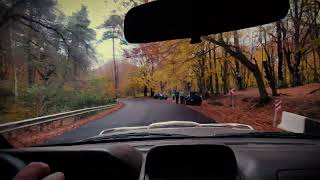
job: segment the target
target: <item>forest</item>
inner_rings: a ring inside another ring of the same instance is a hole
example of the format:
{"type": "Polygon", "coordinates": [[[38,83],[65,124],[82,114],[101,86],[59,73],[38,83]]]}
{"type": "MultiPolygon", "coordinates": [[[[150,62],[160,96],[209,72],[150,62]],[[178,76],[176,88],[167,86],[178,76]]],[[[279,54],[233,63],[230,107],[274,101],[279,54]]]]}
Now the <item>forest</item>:
{"type": "Polygon", "coordinates": [[[198,91],[205,97],[223,94],[227,94],[230,88],[235,88],[238,90],[244,90],[250,88],[258,88],[261,102],[268,101],[270,96],[265,89],[270,88],[272,92],[271,96],[279,96],[277,89],[282,88],[299,86],[309,83],[319,82],[319,76],[320,38],[319,40],[320,18],[319,14],[320,6],[319,1],[313,0],[290,0],[291,7],[286,18],[278,22],[248,29],[211,35],[206,37],[202,37],[202,43],[191,45],[189,39],[154,43],[140,45],[130,51],[125,51],[125,56],[128,62],[138,67],[138,70],[130,74],[129,79],[129,92],[134,94],[140,92],[153,94],[155,92],[171,92],[174,90],[187,91],[189,85],[193,91],[198,91]]]}
{"type": "MultiPolygon", "coordinates": [[[[231,88],[235,88],[239,91],[256,88],[259,92],[259,98],[261,103],[269,102],[271,96],[280,96],[278,89],[299,86],[306,84],[320,82],[320,31],[320,2],[316,0],[290,0],[291,7],[286,18],[274,23],[248,29],[223,33],[202,37],[202,42],[198,44],[190,44],[190,39],[177,40],[143,44],[129,44],[125,40],[123,33],[123,21],[125,13],[115,8],[114,15],[109,16],[99,28],[105,30],[102,38],[97,38],[95,29],[90,28],[89,10],[84,5],[70,16],[65,15],[58,7],[56,0],[1,0],[0,5],[0,113],[2,122],[41,116],[71,110],[111,103],[115,102],[115,98],[120,97],[152,96],[156,93],[164,93],[170,95],[174,90],[183,91],[197,91],[205,98],[227,94],[231,88]],[[113,59],[98,68],[93,66],[98,59],[95,45],[104,41],[113,41],[113,59]],[[115,40],[121,42],[121,57],[115,57],[115,40]],[[272,93],[266,91],[270,88],[272,93]]],[[[127,10],[137,5],[148,1],[142,0],[116,1],[121,8],[127,10]]]]}
{"type": "Polygon", "coordinates": [[[91,64],[96,60],[96,54],[94,44],[93,44],[96,39],[96,33],[93,29],[89,28],[90,22],[87,7],[82,6],[80,10],[69,16],[64,15],[57,7],[57,2],[54,0],[19,0],[13,1],[9,0],[0,2],[0,99],[0,110],[3,121],[8,120],[12,120],[23,119],[27,117],[34,117],[92,106],[103,105],[114,102],[114,97],[105,93],[105,81],[107,81],[107,77],[101,77],[91,72],[91,64]]]}

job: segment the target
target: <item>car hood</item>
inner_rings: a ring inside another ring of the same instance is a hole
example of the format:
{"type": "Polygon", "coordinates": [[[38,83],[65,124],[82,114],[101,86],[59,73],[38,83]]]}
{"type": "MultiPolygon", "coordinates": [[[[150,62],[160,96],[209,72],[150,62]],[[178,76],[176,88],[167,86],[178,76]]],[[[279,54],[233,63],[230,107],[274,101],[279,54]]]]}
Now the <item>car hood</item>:
{"type": "Polygon", "coordinates": [[[204,124],[200,124],[195,122],[185,121],[167,121],[169,122],[154,123],[147,126],[128,127],[114,128],[108,129],[101,131],[99,135],[94,137],[100,137],[132,133],[145,133],[168,134],[173,134],[204,137],[202,136],[213,136],[225,134],[235,134],[255,132],[255,131],[251,126],[243,124],[231,123],[220,123],[204,124]]]}

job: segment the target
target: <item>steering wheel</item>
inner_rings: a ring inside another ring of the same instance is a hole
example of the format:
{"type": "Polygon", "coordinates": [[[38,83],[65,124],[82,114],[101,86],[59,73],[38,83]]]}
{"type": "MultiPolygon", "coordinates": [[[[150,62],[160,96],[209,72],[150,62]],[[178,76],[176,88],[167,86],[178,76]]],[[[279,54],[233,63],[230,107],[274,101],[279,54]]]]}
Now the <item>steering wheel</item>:
{"type": "Polygon", "coordinates": [[[0,175],[0,179],[11,179],[21,170],[27,165],[21,160],[8,154],[0,153],[0,170],[1,168],[0,175]]]}

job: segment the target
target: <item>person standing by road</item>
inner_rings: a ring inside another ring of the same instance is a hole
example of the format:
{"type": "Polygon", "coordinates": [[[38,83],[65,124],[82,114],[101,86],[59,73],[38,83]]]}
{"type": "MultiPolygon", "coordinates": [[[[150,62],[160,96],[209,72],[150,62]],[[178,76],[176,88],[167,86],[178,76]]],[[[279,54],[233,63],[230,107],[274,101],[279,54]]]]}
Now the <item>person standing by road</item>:
{"type": "Polygon", "coordinates": [[[177,92],[176,90],[175,95],[176,104],[179,104],[179,100],[180,98],[179,97],[180,95],[178,90],[177,92]]]}
{"type": "Polygon", "coordinates": [[[182,90],[179,95],[180,95],[180,104],[184,104],[185,103],[185,99],[184,92],[182,90]]]}
{"type": "Polygon", "coordinates": [[[172,100],[175,100],[175,95],[176,91],[174,91],[170,94],[172,95],[172,100]]]}

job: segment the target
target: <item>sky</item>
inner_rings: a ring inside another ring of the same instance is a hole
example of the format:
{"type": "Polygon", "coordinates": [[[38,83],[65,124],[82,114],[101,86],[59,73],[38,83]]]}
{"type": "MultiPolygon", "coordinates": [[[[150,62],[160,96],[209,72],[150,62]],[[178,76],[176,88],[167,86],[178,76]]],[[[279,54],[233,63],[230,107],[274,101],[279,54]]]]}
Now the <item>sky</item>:
{"type": "MultiPolygon", "coordinates": [[[[104,20],[108,18],[111,14],[112,15],[114,10],[117,10],[118,14],[122,13],[124,14],[126,10],[125,10],[115,3],[118,0],[58,0],[58,7],[65,15],[70,16],[74,12],[79,11],[82,5],[87,6],[89,14],[89,18],[91,22],[90,27],[96,31],[97,35],[97,41],[101,38],[105,30],[96,28],[102,24],[103,24],[104,20]]],[[[96,45],[96,51],[98,54],[98,61],[95,66],[101,65],[108,61],[112,60],[112,39],[96,45]]],[[[120,42],[116,40],[115,46],[118,47],[116,51],[116,58],[119,59],[121,58],[122,54],[120,42]]]]}
{"type": "MultiPolygon", "coordinates": [[[[123,2],[127,0],[58,0],[58,7],[65,15],[70,16],[74,12],[79,11],[82,5],[84,5],[88,7],[89,18],[91,22],[90,27],[96,31],[97,35],[97,40],[101,39],[105,29],[98,29],[97,27],[101,25],[106,19],[116,11],[116,15],[123,15],[129,10],[121,6],[119,2],[123,2]]],[[[96,51],[98,55],[98,61],[93,64],[93,68],[99,67],[104,64],[108,61],[112,60],[113,56],[112,51],[112,39],[96,45],[96,51]]],[[[120,45],[120,41],[117,39],[115,44],[116,50],[116,59],[121,61],[122,57],[122,48],[129,48],[133,46],[131,45],[126,47],[120,45]]],[[[253,42],[249,41],[247,42],[243,42],[249,45],[253,42]]]]}

